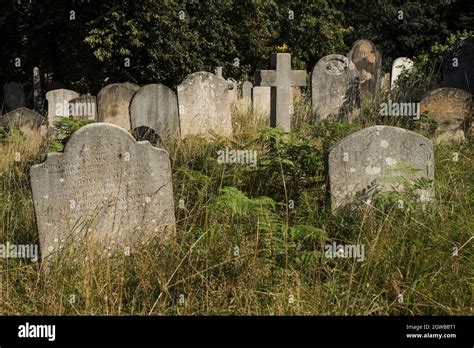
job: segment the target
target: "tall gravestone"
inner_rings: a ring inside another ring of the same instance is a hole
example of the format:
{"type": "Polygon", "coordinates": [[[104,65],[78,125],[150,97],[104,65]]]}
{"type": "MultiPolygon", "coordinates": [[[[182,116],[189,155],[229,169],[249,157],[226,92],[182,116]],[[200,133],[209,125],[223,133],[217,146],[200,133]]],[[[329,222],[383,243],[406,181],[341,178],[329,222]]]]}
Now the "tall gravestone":
{"type": "Polygon", "coordinates": [[[254,86],[252,89],[252,109],[260,121],[262,121],[265,125],[269,125],[270,121],[271,109],[271,87],[254,86]]]}
{"type": "Polygon", "coordinates": [[[165,240],[174,234],[175,228],[174,206],[169,156],[165,150],[153,147],[147,142],[138,142],[123,128],[111,124],[95,123],[83,127],[74,133],[66,145],[63,153],[49,153],[45,162],[32,166],[30,170],[30,178],[42,257],[47,259],[67,244],[90,238],[107,248],[122,248],[129,247],[132,252],[155,235],[161,240],[165,240]]]}
{"type": "Polygon", "coordinates": [[[178,94],[179,113],[181,132],[182,136],[194,134],[201,134],[205,135],[213,132],[222,136],[230,136],[232,133],[232,125],[230,109],[229,90],[228,82],[221,78],[207,72],[196,72],[187,77],[177,88],[178,94]]]}
{"type": "Polygon", "coordinates": [[[306,86],[306,71],[302,70],[291,70],[291,54],[287,53],[273,53],[271,56],[271,66],[273,70],[257,70],[255,74],[256,85],[271,87],[271,112],[270,125],[273,127],[281,127],[286,131],[291,131],[291,122],[290,118],[293,113],[292,87],[306,86]]]}
{"type": "Polygon", "coordinates": [[[320,121],[330,116],[334,116],[345,115],[358,107],[359,94],[359,74],[354,64],[346,57],[337,54],[333,54],[320,59],[313,69],[311,81],[312,95],[312,111],[318,115],[318,120],[320,121]]]}
{"type": "Polygon", "coordinates": [[[95,96],[84,95],[73,99],[69,102],[71,114],[70,116],[76,118],[92,121],[97,121],[97,105],[95,96]]]}
{"type": "Polygon", "coordinates": [[[48,117],[49,125],[52,126],[56,120],[57,120],[61,117],[67,117],[71,116],[71,110],[69,105],[69,101],[79,97],[78,93],[74,91],[66,89],[56,89],[50,91],[46,93],[46,98],[48,102],[48,117]]]}
{"type": "Polygon", "coordinates": [[[427,113],[436,120],[439,133],[436,138],[437,143],[445,141],[462,141],[469,129],[472,119],[472,98],[470,93],[464,90],[453,88],[440,88],[428,92],[423,96],[420,105],[420,113],[427,113]]]}
{"type": "Polygon", "coordinates": [[[24,88],[21,83],[13,82],[5,83],[3,87],[4,93],[5,103],[9,111],[10,110],[14,110],[25,106],[25,99],[24,88]]]}
{"type": "MultiPolygon", "coordinates": [[[[378,191],[398,191],[403,190],[403,182],[402,178],[413,181],[419,178],[434,179],[434,162],[432,142],[427,138],[418,134],[398,127],[382,126],[373,126],[362,130],[348,136],[329,149],[326,162],[327,182],[327,188],[331,198],[331,208],[335,210],[352,202],[358,194],[362,200],[367,201],[378,191]]],[[[430,201],[433,197],[433,192],[431,188],[417,191],[421,201],[430,201]]]]}
{"type": "Polygon", "coordinates": [[[400,75],[405,72],[409,71],[413,68],[414,62],[410,59],[406,57],[400,57],[395,59],[392,65],[391,82],[391,89],[394,89],[397,85],[397,81],[400,75]]]}
{"type": "Polygon", "coordinates": [[[375,96],[379,91],[381,86],[382,70],[382,55],[371,41],[367,40],[357,40],[354,44],[347,56],[354,64],[359,72],[360,78],[360,85],[361,93],[369,98],[375,96]]]}
{"type": "Polygon", "coordinates": [[[129,83],[115,83],[103,87],[97,96],[98,122],[109,123],[117,125],[127,130],[131,129],[129,110],[130,103],[133,96],[139,88],[139,87],[134,84],[129,83]]]}
{"type": "Polygon", "coordinates": [[[471,38],[458,41],[455,46],[453,53],[445,60],[443,68],[443,74],[444,86],[460,89],[467,91],[474,95],[474,38],[471,38]]]}
{"type": "Polygon", "coordinates": [[[40,71],[38,67],[34,67],[33,72],[33,99],[34,107],[35,111],[39,112],[42,111],[43,107],[41,80],[40,71]]]}
{"type": "Polygon", "coordinates": [[[136,138],[140,140],[148,140],[153,144],[161,144],[179,136],[179,123],[178,104],[176,94],[169,88],[160,84],[150,84],[140,88],[133,97],[130,104],[130,116],[132,129],[136,138]]]}

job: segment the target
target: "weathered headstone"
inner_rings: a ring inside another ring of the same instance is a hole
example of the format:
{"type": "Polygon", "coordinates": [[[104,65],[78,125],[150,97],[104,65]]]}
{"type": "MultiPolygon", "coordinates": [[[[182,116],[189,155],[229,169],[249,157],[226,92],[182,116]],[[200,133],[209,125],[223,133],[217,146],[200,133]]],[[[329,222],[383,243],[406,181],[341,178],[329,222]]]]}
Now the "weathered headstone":
{"type": "Polygon", "coordinates": [[[111,123],[117,125],[127,130],[131,130],[129,111],[129,107],[131,100],[137,89],[135,89],[134,84],[128,83],[116,83],[105,86],[97,95],[98,117],[98,122],[111,123]]]}
{"type": "Polygon", "coordinates": [[[217,76],[222,78],[223,76],[223,67],[217,66],[219,67],[214,67],[213,69],[213,73],[217,76]]]}
{"type": "Polygon", "coordinates": [[[252,89],[252,109],[259,119],[261,121],[266,125],[270,125],[271,105],[271,87],[254,86],[252,89]]]}
{"type": "Polygon", "coordinates": [[[179,115],[180,119],[181,135],[184,136],[192,134],[208,134],[213,132],[222,136],[228,136],[232,134],[232,126],[230,109],[229,90],[229,85],[227,81],[208,72],[197,72],[187,77],[177,88],[178,93],[179,115]]]}
{"type": "Polygon", "coordinates": [[[410,71],[413,68],[414,62],[410,59],[406,57],[400,57],[395,59],[392,65],[391,84],[391,89],[394,89],[397,85],[397,80],[402,73],[406,71],[410,71]]]}
{"type": "Polygon", "coordinates": [[[148,140],[153,144],[162,144],[175,137],[179,136],[179,125],[178,104],[176,94],[169,88],[160,84],[150,84],[140,88],[133,97],[130,104],[130,116],[132,129],[137,140],[148,140]]]}
{"type": "Polygon", "coordinates": [[[271,110],[270,125],[273,127],[281,127],[286,131],[290,131],[290,126],[291,122],[290,118],[293,113],[293,109],[292,92],[291,87],[298,86],[306,86],[306,71],[302,70],[291,70],[291,54],[287,53],[273,53],[271,56],[271,66],[273,70],[257,70],[255,76],[256,84],[260,86],[267,86],[271,87],[271,110]]]}
{"type": "Polygon", "coordinates": [[[5,103],[9,111],[10,110],[14,110],[21,107],[25,107],[25,99],[24,88],[21,83],[13,82],[5,83],[3,87],[4,93],[5,103]]]}
{"type": "Polygon", "coordinates": [[[27,136],[31,136],[37,133],[45,134],[46,127],[42,128],[43,117],[39,114],[27,108],[23,107],[12,111],[0,117],[0,127],[3,127],[19,129],[21,132],[27,136]]]}
{"type": "Polygon", "coordinates": [[[362,94],[370,98],[375,96],[380,89],[381,84],[382,66],[382,56],[371,41],[367,40],[359,40],[354,43],[353,47],[347,56],[354,64],[359,72],[360,80],[360,89],[362,94]]]}
{"type": "Polygon", "coordinates": [[[443,73],[444,86],[460,89],[467,91],[474,95],[474,38],[471,38],[458,41],[455,46],[454,51],[444,62],[443,73]]]}
{"type": "Polygon", "coordinates": [[[106,248],[123,248],[130,247],[131,252],[156,235],[161,240],[165,240],[174,234],[175,228],[174,206],[169,156],[165,150],[153,147],[147,142],[138,142],[124,129],[112,124],[95,123],[83,127],[74,133],[66,145],[63,153],[49,153],[46,162],[32,166],[30,170],[30,178],[42,257],[47,258],[58,251],[65,243],[78,242],[85,238],[92,238],[106,248]]]}
{"type": "Polygon", "coordinates": [[[420,113],[426,112],[437,121],[439,134],[436,139],[437,143],[445,141],[462,141],[469,129],[472,116],[472,101],[471,94],[464,90],[452,88],[440,88],[428,92],[423,96],[420,105],[420,113]]]}
{"type": "Polygon", "coordinates": [[[229,101],[231,105],[236,103],[238,99],[238,89],[239,85],[237,81],[234,79],[231,78],[227,80],[228,84],[229,94],[228,92],[229,97],[229,101]]]}
{"type": "Polygon", "coordinates": [[[78,93],[71,90],[63,89],[56,89],[50,91],[46,93],[46,98],[48,101],[48,116],[49,126],[52,126],[57,119],[61,117],[68,117],[71,115],[69,103],[72,99],[80,97],[78,93]]]}
{"type": "Polygon", "coordinates": [[[252,101],[252,83],[249,81],[245,81],[240,85],[240,89],[238,91],[238,97],[237,101],[234,105],[238,111],[243,113],[247,112],[251,109],[252,101]]]}
{"type": "Polygon", "coordinates": [[[390,90],[391,86],[391,73],[384,73],[381,80],[381,91],[387,92],[390,90]]]}
{"type": "MultiPolygon", "coordinates": [[[[396,127],[384,126],[373,126],[362,130],[348,136],[333,146],[328,150],[327,167],[328,191],[331,197],[331,208],[335,210],[353,202],[357,195],[367,203],[374,193],[381,191],[403,191],[405,180],[413,181],[419,178],[434,179],[434,162],[432,142],[427,138],[411,131],[396,127]]],[[[430,201],[433,197],[433,192],[431,188],[417,190],[421,201],[430,201]]]]}
{"type": "Polygon", "coordinates": [[[97,121],[97,109],[96,96],[91,96],[85,95],[77,98],[72,99],[69,103],[70,105],[71,117],[83,119],[93,121],[97,121]]]}
{"type": "Polygon", "coordinates": [[[344,116],[358,106],[357,101],[359,100],[358,95],[359,74],[354,64],[346,57],[337,54],[333,54],[320,59],[313,69],[311,81],[312,95],[312,111],[318,115],[318,122],[330,116],[344,116]]]}
{"type": "Polygon", "coordinates": [[[43,107],[42,97],[41,84],[41,79],[40,72],[38,67],[34,67],[33,72],[33,91],[34,107],[35,111],[39,112],[42,111],[43,107]]]}

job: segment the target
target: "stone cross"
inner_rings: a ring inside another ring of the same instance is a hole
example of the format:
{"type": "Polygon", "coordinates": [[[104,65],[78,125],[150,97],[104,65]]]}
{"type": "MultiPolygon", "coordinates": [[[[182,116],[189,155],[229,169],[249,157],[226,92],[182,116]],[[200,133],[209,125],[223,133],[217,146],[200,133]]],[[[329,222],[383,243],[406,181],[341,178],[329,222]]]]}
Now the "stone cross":
{"type": "Polygon", "coordinates": [[[291,70],[291,53],[273,53],[271,56],[271,66],[273,70],[264,70],[256,71],[255,79],[258,86],[271,86],[271,110],[270,125],[273,127],[281,127],[286,131],[290,131],[290,117],[293,112],[292,93],[291,87],[296,86],[306,86],[306,71],[302,70],[291,70]]]}

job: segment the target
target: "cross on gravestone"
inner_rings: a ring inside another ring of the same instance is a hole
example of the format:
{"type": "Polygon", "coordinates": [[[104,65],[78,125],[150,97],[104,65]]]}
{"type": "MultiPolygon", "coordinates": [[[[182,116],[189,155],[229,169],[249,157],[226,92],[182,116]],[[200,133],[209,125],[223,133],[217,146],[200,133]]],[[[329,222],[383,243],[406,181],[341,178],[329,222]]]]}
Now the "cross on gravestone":
{"type": "Polygon", "coordinates": [[[291,70],[291,53],[273,53],[271,56],[271,66],[273,70],[260,70],[256,71],[255,76],[256,84],[260,86],[267,86],[271,87],[271,110],[270,125],[273,127],[281,127],[286,131],[290,131],[290,116],[293,112],[292,100],[292,91],[291,87],[306,86],[306,71],[302,70],[291,70]]]}

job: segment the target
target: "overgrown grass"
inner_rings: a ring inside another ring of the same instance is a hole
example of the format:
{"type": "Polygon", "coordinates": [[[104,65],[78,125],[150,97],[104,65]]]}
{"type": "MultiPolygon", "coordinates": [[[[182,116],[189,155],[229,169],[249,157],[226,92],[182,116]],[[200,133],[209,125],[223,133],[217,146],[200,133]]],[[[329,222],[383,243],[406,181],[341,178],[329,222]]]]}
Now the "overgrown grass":
{"type": "MultiPolygon", "coordinates": [[[[286,135],[278,129],[260,128],[251,112],[234,114],[235,135],[230,139],[217,138],[210,141],[197,137],[190,137],[169,145],[168,150],[172,161],[177,230],[176,238],[166,247],[155,242],[128,256],[122,250],[109,256],[93,246],[71,246],[43,273],[38,264],[14,258],[0,259],[0,314],[21,314],[190,315],[322,315],[473,314],[474,300],[474,210],[474,148],[472,142],[435,148],[436,164],[436,202],[424,207],[407,195],[381,195],[370,209],[332,216],[325,198],[324,151],[334,143],[363,126],[379,123],[377,103],[364,105],[361,111],[362,121],[356,124],[327,121],[313,126],[309,107],[303,96],[303,103],[295,108],[295,122],[300,122],[297,130],[286,135]],[[329,259],[324,256],[324,246],[333,242],[365,245],[365,258],[362,262],[341,258],[329,259]],[[258,166],[253,168],[245,164],[218,164],[217,151],[225,148],[257,150],[258,166]],[[398,204],[401,198],[405,202],[402,210],[398,204]],[[459,254],[453,256],[455,246],[459,254]]],[[[17,133],[4,134],[0,148],[0,167],[2,190],[0,194],[0,243],[38,243],[27,174],[29,166],[44,159],[46,145],[28,145],[17,133]],[[21,154],[21,161],[14,161],[17,151],[21,154]]]]}

